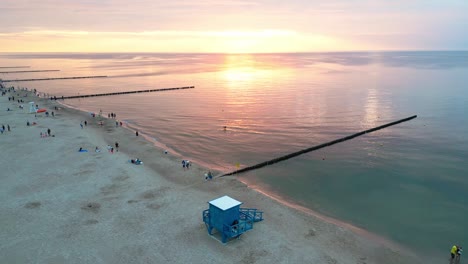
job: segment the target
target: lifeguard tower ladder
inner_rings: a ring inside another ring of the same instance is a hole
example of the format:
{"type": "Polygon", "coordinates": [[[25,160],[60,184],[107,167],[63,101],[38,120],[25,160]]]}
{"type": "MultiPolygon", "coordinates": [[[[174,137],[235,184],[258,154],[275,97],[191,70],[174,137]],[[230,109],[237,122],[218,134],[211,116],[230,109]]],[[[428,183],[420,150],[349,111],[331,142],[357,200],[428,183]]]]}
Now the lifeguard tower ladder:
{"type": "Polygon", "coordinates": [[[214,228],[221,233],[222,243],[226,243],[228,239],[238,237],[247,231],[254,228],[253,227],[254,222],[258,222],[263,220],[263,212],[256,210],[258,209],[244,208],[239,208],[242,203],[228,196],[224,196],[209,202],[209,209],[203,211],[203,220],[208,230],[208,232],[211,236],[214,228]]]}

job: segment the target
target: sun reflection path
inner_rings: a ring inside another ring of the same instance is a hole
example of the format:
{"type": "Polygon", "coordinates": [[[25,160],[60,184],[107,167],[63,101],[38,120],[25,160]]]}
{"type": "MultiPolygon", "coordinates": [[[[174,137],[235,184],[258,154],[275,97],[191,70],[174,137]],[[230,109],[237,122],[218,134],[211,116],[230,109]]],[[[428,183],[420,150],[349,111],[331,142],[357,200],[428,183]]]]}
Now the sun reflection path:
{"type": "Polygon", "coordinates": [[[219,73],[223,81],[225,96],[224,95],[223,126],[227,127],[229,131],[234,131],[237,133],[246,133],[263,134],[268,126],[263,119],[271,112],[271,108],[265,100],[265,93],[269,94],[277,92],[271,83],[275,76],[288,69],[281,66],[275,65],[270,56],[261,56],[249,54],[227,54],[224,59],[224,63],[222,69],[219,73]]]}
{"type": "Polygon", "coordinates": [[[279,74],[281,75],[285,75],[289,73],[290,69],[280,64],[271,56],[267,55],[263,56],[256,54],[227,54],[224,59],[221,73],[229,88],[243,89],[258,88],[260,84],[272,79],[279,74]]]}

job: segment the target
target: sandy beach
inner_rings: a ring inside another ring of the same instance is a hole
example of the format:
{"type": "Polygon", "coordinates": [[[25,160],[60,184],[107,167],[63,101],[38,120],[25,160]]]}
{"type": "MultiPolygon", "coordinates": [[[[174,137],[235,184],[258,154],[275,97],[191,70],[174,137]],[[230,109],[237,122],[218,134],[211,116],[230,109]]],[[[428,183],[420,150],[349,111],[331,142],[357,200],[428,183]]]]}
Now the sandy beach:
{"type": "Polygon", "coordinates": [[[10,126],[11,130],[0,135],[0,182],[0,263],[235,263],[353,263],[357,264],[384,263],[430,263],[387,242],[369,237],[356,230],[332,223],[312,214],[289,207],[254,190],[232,177],[216,178],[206,182],[204,176],[208,169],[195,164],[187,171],[182,168],[180,158],[163,151],[125,127],[116,127],[114,119],[103,118],[103,126],[99,125],[100,118],[77,110],[66,108],[56,102],[38,98],[22,90],[0,97],[0,125],[10,126]],[[255,223],[254,228],[240,237],[224,244],[214,237],[209,236],[202,220],[202,211],[208,208],[207,202],[227,194],[242,202],[242,207],[256,208],[264,212],[264,221],[255,223]],[[44,113],[35,115],[29,113],[28,101],[32,101],[56,115],[47,117],[44,113]],[[25,109],[19,109],[19,103],[7,100],[12,95],[25,101],[25,109]],[[106,145],[113,145],[119,142],[119,152],[107,152],[106,145]],[[145,165],[137,166],[128,162],[135,157],[141,159],[145,165]],[[53,136],[41,137],[49,128],[53,136]],[[80,123],[85,121],[88,125],[81,128],[80,123]],[[37,123],[27,127],[27,121],[37,123]],[[78,152],[80,147],[89,152],[78,152]],[[97,145],[102,152],[94,151],[97,145]]]}

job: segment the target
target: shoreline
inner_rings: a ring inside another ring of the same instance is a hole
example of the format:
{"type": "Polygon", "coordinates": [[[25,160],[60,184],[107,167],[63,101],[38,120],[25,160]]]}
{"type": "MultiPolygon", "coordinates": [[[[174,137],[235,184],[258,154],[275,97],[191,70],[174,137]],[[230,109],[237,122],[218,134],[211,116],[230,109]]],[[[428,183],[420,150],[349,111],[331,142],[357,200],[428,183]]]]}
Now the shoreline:
{"type": "MultiPolygon", "coordinates": [[[[160,262],[174,261],[179,263],[187,261],[217,263],[221,257],[227,263],[238,263],[240,258],[243,263],[291,262],[340,263],[419,263],[416,257],[393,246],[355,232],[358,228],[351,225],[342,226],[318,215],[304,211],[247,185],[235,177],[217,178],[212,181],[205,181],[203,175],[207,169],[195,163],[187,172],[181,168],[179,156],[168,155],[142,136],[136,137],[129,128],[115,128],[114,122],[104,118],[104,126],[100,127],[89,121],[89,126],[82,130],[79,126],[81,120],[93,120],[88,113],[63,105],[55,117],[38,117],[38,127],[26,127],[25,121],[17,119],[25,116],[16,109],[11,113],[1,113],[2,119],[15,124],[10,135],[2,135],[0,142],[5,148],[0,160],[8,160],[6,154],[15,157],[18,164],[29,164],[15,174],[25,186],[42,185],[39,189],[30,187],[28,191],[18,191],[18,182],[8,176],[0,190],[0,198],[6,199],[6,205],[0,206],[1,214],[15,211],[15,217],[0,217],[0,224],[4,224],[12,230],[0,231],[0,237],[5,241],[18,241],[18,243],[0,247],[0,260],[5,259],[11,261],[21,254],[31,257],[27,252],[28,238],[37,234],[17,232],[22,226],[9,223],[24,214],[31,220],[36,213],[63,226],[61,219],[71,217],[78,226],[55,230],[50,226],[46,230],[56,235],[49,237],[65,244],[72,237],[84,254],[75,253],[78,259],[65,254],[57,254],[56,260],[44,257],[38,259],[38,263],[59,263],[62,259],[69,263],[92,263],[91,259],[101,263],[124,263],[103,252],[125,252],[123,259],[130,256],[135,262],[142,263],[145,258],[160,262]],[[254,229],[248,232],[239,240],[233,240],[224,246],[209,236],[201,219],[201,211],[207,208],[207,202],[225,194],[239,200],[249,207],[253,207],[265,212],[265,220],[254,225],[254,229]],[[62,186],[47,180],[50,175],[63,176],[47,172],[43,177],[46,183],[34,182],[29,172],[58,170],[84,178],[82,182],[73,177],[67,177],[63,183],[75,181],[76,186],[90,194],[93,199],[86,199],[70,191],[63,193],[62,186]],[[96,235],[87,235],[85,230],[91,226],[95,232],[108,239],[124,236],[135,245],[141,237],[145,242],[134,248],[124,242],[114,241],[111,246],[96,246],[100,250],[90,250],[85,244],[95,245],[96,235]],[[66,202],[67,206],[80,204],[81,208],[74,210],[43,210],[54,200],[60,200],[61,195],[74,198],[66,202]],[[54,138],[39,139],[37,135],[25,129],[38,131],[39,127],[52,126],[52,133],[58,132],[54,138]],[[42,151],[53,157],[50,168],[43,168],[43,162],[30,161],[31,155],[41,155],[42,151]],[[89,156],[80,161],[75,154],[80,145],[76,145],[76,141],[80,142],[90,151],[89,156]],[[121,147],[118,153],[110,154],[105,151],[104,144],[112,144],[117,140],[121,147]],[[144,166],[135,166],[125,161],[137,157],[144,161],[144,166]],[[83,209],[83,203],[88,204],[92,201],[100,206],[95,208],[83,209]],[[122,225],[134,230],[130,233],[113,227],[122,225]],[[6,142],[5,136],[17,135],[14,142],[6,142]],[[102,153],[93,153],[94,145],[100,145],[102,153]],[[75,229],[70,236],[61,234],[68,232],[61,229],[75,229]],[[133,221],[124,221],[130,211],[133,221]],[[47,194],[50,188],[55,198],[51,199],[47,194]],[[184,249],[185,253],[175,252],[173,248],[184,249]],[[28,208],[32,203],[39,203],[38,207],[28,208]],[[181,225],[169,225],[176,219],[181,225]],[[105,212],[106,207],[116,209],[105,212]],[[84,253],[90,254],[92,258],[86,258],[84,253]],[[53,220],[55,215],[60,215],[59,219],[53,220]],[[62,169],[62,164],[71,165],[62,169]],[[115,217],[125,223],[116,222],[115,217]],[[114,236],[107,233],[114,230],[114,236]],[[33,148],[39,144],[42,148],[33,148]],[[158,243],[167,243],[166,247],[158,243]],[[51,144],[43,144],[47,140],[51,144]],[[159,220],[155,224],[153,218],[159,220]],[[57,139],[64,141],[52,142],[57,139]]],[[[51,110],[57,104],[44,98],[32,98],[51,110]]],[[[3,96],[0,100],[0,105],[16,105],[3,96]]],[[[32,230],[41,223],[34,220],[29,225],[32,230]]],[[[47,245],[41,244],[40,248],[33,253],[42,252],[47,245]]],[[[31,263],[27,259],[16,263],[31,263]]]]}

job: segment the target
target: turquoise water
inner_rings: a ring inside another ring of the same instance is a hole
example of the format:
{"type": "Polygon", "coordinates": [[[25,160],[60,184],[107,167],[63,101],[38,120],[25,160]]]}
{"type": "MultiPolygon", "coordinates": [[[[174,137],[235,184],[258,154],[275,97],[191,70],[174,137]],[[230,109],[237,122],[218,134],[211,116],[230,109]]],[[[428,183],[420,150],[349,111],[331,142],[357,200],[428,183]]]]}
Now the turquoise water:
{"type": "Polygon", "coordinates": [[[409,116],[417,114],[417,119],[239,176],[245,182],[287,200],[376,233],[427,255],[446,256],[450,246],[456,243],[463,245],[467,243],[468,153],[468,52],[365,52],[361,53],[330,53],[241,55],[229,54],[0,54],[0,66],[29,65],[34,69],[62,69],[57,72],[0,75],[2,79],[99,75],[109,75],[108,79],[94,79],[11,83],[15,86],[34,88],[56,96],[196,85],[191,90],[71,100],[65,103],[89,111],[117,112],[117,116],[174,152],[218,170],[227,171],[250,165],[409,116]]]}

